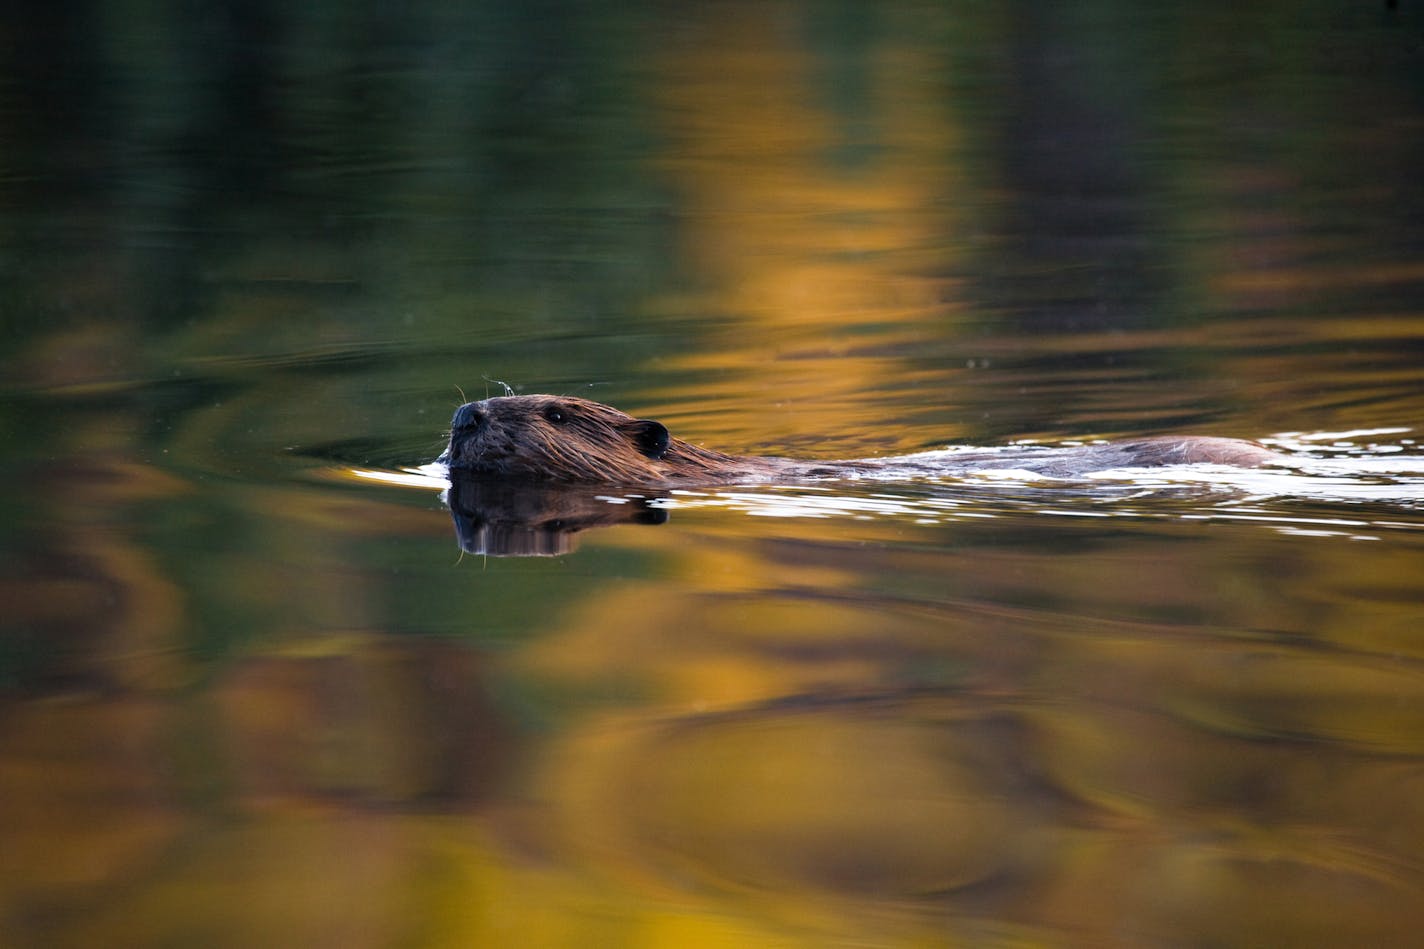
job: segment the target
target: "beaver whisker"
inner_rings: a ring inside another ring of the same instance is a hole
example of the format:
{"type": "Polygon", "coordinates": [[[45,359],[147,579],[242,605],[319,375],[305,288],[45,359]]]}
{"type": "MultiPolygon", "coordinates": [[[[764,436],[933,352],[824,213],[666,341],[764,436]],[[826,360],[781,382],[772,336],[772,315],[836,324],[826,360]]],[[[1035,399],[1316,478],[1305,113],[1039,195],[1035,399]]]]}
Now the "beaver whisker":
{"type": "MultiPolygon", "coordinates": [[[[504,390],[505,397],[515,397],[515,390],[508,384],[501,380],[494,380],[486,376],[481,377],[487,384],[492,383],[498,385],[504,390]]],[[[486,388],[486,398],[488,398],[488,388],[486,388]]]]}

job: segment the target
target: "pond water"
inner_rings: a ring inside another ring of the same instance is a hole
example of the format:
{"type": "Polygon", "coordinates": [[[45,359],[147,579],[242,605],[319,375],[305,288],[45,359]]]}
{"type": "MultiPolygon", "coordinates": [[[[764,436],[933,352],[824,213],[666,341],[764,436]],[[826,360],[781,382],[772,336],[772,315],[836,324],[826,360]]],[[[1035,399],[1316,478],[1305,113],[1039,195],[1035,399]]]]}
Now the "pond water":
{"type": "Polygon", "coordinates": [[[0,85],[0,944],[22,946],[1342,946],[1411,944],[1424,926],[1424,17],[1417,3],[990,3],[450,4],[201,4],[176,17],[149,8],[29,6],[10,22],[0,85]],[[1263,439],[1296,460],[1292,470],[1141,469],[1064,482],[1008,475],[633,492],[450,486],[435,468],[455,406],[505,388],[597,398],[721,450],[832,459],[983,445],[1193,432],[1263,439]]]}

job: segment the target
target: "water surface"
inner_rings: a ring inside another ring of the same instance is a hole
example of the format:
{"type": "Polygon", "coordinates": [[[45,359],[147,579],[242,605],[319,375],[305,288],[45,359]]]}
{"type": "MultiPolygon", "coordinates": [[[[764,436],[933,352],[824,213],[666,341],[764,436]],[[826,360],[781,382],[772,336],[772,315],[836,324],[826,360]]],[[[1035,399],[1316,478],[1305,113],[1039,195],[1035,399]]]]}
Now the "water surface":
{"type": "Polygon", "coordinates": [[[1415,5],[1318,2],[1278,5],[724,3],[700,9],[545,4],[214,6],[180,17],[128,8],[20,11],[0,52],[0,497],[0,943],[17,945],[416,946],[1408,945],[1424,923],[1424,472],[1424,189],[1424,24],[1415,5]],[[459,526],[430,471],[455,406],[508,385],[604,400],[719,450],[834,459],[976,445],[1195,432],[1265,439],[1302,462],[1298,471],[1125,471],[1073,483],[999,477],[717,488],[635,498],[609,491],[495,498],[546,520],[459,526]]]}

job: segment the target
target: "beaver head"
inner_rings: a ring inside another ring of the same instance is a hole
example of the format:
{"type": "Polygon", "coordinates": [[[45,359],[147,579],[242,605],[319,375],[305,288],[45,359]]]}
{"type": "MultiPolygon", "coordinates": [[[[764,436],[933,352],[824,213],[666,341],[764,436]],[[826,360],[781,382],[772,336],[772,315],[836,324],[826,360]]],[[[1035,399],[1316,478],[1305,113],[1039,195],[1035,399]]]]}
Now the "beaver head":
{"type": "Polygon", "coordinates": [[[452,469],[482,476],[538,482],[584,482],[622,484],[658,484],[690,477],[692,470],[715,458],[724,458],[674,439],[661,422],[634,418],[609,406],[580,398],[543,395],[494,397],[462,406],[454,413],[448,447],[439,460],[452,469]]]}

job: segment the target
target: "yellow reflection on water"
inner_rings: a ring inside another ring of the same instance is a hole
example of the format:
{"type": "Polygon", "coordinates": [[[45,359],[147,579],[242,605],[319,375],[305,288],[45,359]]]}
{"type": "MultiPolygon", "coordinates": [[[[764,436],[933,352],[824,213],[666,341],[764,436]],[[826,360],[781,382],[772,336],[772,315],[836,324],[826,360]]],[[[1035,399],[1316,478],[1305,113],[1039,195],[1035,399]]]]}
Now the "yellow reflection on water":
{"type": "MultiPolygon", "coordinates": [[[[819,58],[798,31],[806,27],[780,5],[736,4],[734,14],[721,7],[696,10],[660,59],[658,94],[668,132],[668,147],[657,163],[679,194],[681,253],[692,284],[715,288],[713,297],[664,305],[704,313],[710,308],[724,322],[710,331],[698,353],[678,359],[679,368],[701,370],[708,380],[701,392],[728,401],[772,397],[796,408],[794,428],[776,416],[768,419],[770,438],[815,429],[818,403],[846,402],[905,369],[875,351],[912,344],[934,323],[951,319],[956,305],[943,271],[953,264],[947,232],[955,228],[948,198],[956,189],[956,165],[950,160],[958,134],[943,105],[930,92],[943,64],[932,45],[868,43],[854,62],[855,79],[828,77],[830,62],[819,58]],[[864,85],[864,112],[835,112],[839,82],[864,85]],[[717,376],[729,366],[737,371],[723,380],[717,376]]],[[[885,10],[886,17],[927,16],[928,11],[885,10]]]]}
{"type": "Polygon", "coordinates": [[[356,468],[333,470],[331,475],[358,481],[374,482],[390,486],[432,489],[438,490],[447,487],[449,483],[443,466],[430,464],[418,468],[395,471],[356,468]]]}

